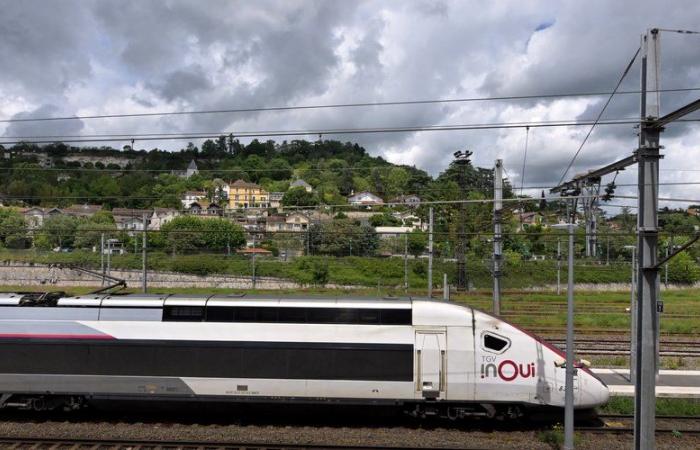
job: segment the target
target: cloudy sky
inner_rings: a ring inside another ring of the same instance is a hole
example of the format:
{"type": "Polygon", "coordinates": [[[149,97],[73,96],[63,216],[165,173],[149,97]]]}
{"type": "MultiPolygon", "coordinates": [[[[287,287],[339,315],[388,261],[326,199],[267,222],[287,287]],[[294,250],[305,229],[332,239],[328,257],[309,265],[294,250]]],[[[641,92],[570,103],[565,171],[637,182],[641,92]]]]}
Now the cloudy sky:
{"type": "MultiPolygon", "coordinates": [[[[694,0],[665,2],[653,1],[226,1],[26,1],[1,0],[0,39],[0,119],[300,105],[548,94],[611,90],[639,45],[640,34],[649,27],[700,29],[700,2],[694,0]]],[[[8,139],[16,136],[214,132],[384,127],[594,119],[607,98],[603,97],[569,97],[557,99],[479,102],[273,112],[40,122],[0,123],[0,135],[8,139]]],[[[503,158],[510,180],[520,186],[526,131],[518,129],[371,134],[340,137],[360,142],[371,153],[398,163],[411,164],[437,174],[450,162],[453,151],[471,148],[476,165],[491,166],[495,158],[503,158]]],[[[527,187],[555,185],[587,132],[587,127],[531,128],[524,182],[527,187]]],[[[700,122],[671,125],[661,138],[665,147],[661,182],[700,181],[700,122]]],[[[662,34],[662,88],[700,88],[700,35],[662,34]]],[[[597,127],[569,175],[628,156],[635,147],[635,131],[631,125],[597,127]]],[[[604,117],[618,119],[638,116],[639,98],[634,95],[615,96],[604,117]]],[[[698,97],[700,91],[662,94],[662,114],[698,97]]],[[[662,187],[662,196],[700,199],[700,185],[662,187]]],[[[177,149],[187,144],[177,141],[137,142],[136,147],[177,149]]],[[[639,89],[639,66],[634,65],[620,90],[639,89]]],[[[635,182],[635,169],[619,174],[617,184],[635,182]]],[[[635,193],[630,187],[619,193],[635,193]]],[[[113,142],[119,148],[128,142],[113,142]]]]}

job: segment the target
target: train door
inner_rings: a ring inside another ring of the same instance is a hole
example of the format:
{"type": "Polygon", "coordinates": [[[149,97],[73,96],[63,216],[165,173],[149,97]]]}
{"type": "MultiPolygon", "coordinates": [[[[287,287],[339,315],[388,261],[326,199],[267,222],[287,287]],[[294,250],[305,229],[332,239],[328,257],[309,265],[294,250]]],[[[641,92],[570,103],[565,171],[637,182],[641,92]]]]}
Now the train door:
{"type": "Polygon", "coordinates": [[[415,343],[416,361],[416,389],[417,397],[421,398],[432,399],[444,398],[447,386],[446,335],[445,330],[422,330],[416,332],[415,343]]]}

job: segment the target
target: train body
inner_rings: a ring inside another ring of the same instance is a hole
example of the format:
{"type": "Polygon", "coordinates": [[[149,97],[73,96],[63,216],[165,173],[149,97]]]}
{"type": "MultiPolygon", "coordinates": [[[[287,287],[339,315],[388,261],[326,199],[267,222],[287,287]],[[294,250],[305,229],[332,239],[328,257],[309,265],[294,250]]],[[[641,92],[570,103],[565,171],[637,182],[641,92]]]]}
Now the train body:
{"type": "MultiPolygon", "coordinates": [[[[381,404],[398,405],[415,414],[438,413],[454,418],[475,415],[520,415],[531,407],[564,407],[565,354],[544,341],[500,319],[474,309],[449,302],[405,298],[377,299],[351,298],[292,298],[131,294],[39,297],[25,294],[0,294],[0,405],[28,408],[76,407],[89,400],[186,400],[207,401],[381,404]]],[[[576,408],[591,409],[608,401],[608,388],[585,367],[577,368],[574,387],[576,408]]]]}

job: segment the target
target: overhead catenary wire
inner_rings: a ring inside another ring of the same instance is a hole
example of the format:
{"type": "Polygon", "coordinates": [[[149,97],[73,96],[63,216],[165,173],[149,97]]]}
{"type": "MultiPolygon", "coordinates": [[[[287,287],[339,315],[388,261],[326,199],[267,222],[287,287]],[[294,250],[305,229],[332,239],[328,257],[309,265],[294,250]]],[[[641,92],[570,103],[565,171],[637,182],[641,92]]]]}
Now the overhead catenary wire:
{"type": "MultiPolygon", "coordinates": [[[[239,108],[200,110],[133,113],[100,114],[51,117],[38,117],[8,118],[0,119],[0,123],[32,122],[41,121],[82,120],[120,118],[151,117],[164,116],[211,114],[225,114],[271,112],[340,108],[375,107],[454,103],[476,102],[485,101],[529,100],[574,97],[584,97],[610,95],[610,92],[590,91],[588,92],[580,92],[501,96],[470,97],[443,99],[407,100],[376,102],[340,103],[328,104],[239,108]]],[[[659,92],[687,92],[700,90],[700,88],[676,88],[659,90],[659,92]]],[[[640,94],[640,90],[620,91],[618,94],[640,94]]]]}
{"type": "MultiPolygon", "coordinates": [[[[239,132],[235,133],[235,138],[248,138],[298,136],[327,135],[362,134],[402,133],[423,132],[484,130],[523,128],[527,126],[534,128],[561,127],[597,125],[636,125],[640,123],[640,119],[622,119],[618,120],[580,121],[565,121],[557,123],[543,122],[517,122],[493,124],[426,125],[416,126],[338,129],[318,130],[292,130],[239,132]]],[[[141,137],[138,141],[186,140],[190,141],[200,139],[213,139],[218,138],[223,134],[218,133],[210,135],[198,135],[184,134],[176,136],[141,137]]],[[[83,143],[131,141],[131,137],[125,137],[115,138],[109,137],[107,138],[69,139],[62,139],[61,143],[83,143]]],[[[54,144],[57,140],[12,140],[8,141],[1,141],[0,145],[33,144],[54,144]]],[[[673,122],[699,122],[700,118],[678,119],[673,122]]]]}
{"type": "Polygon", "coordinates": [[[595,127],[599,122],[622,82],[623,82],[641,50],[640,46],[636,51],[624,70],[615,87],[608,97],[598,114],[595,121],[592,123],[590,128],[574,155],[568,164],[561,177],[558,185],[562,184],[565,178],[593,131],[595,127]]]}

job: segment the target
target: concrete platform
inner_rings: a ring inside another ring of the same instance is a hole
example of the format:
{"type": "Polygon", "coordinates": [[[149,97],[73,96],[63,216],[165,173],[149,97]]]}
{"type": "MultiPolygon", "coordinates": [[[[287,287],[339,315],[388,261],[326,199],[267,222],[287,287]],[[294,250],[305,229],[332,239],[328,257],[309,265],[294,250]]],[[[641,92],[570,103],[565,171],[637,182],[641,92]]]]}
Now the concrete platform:
{"type": "MultiPolygon", "coordinates": [[[[677,398],[696,398],[700,399],[700,371],[696,370],[660,370],[657,381],[656,392],[656,397],[677,398]]],[[[611,395],[616,396],[634,396],[634,387],[629,380],[629,369],[592,369],[592,371],[604,381],[608,385],[611,395]]]]}

